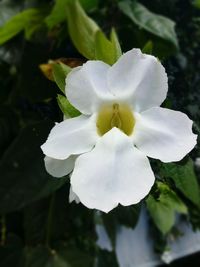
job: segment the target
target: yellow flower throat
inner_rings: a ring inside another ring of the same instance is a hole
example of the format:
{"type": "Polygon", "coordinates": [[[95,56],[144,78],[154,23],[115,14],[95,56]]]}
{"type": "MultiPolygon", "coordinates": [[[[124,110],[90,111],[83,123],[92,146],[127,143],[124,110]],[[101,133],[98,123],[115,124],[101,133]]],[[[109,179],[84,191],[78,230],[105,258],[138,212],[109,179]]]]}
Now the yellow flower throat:
{"type": "Polygon", "coordinates": [[[135,122],[135,121],[132,110],[127,106],[128,105],[115,103],[112,105],[103,106],[100,110],[97,119],[97,123],[96,123],[98,131],[98,133],[101,137],[103,135],[114,127],[118,128],[122,131],[128,136],[132,134],[134,128],[135,122]]]}

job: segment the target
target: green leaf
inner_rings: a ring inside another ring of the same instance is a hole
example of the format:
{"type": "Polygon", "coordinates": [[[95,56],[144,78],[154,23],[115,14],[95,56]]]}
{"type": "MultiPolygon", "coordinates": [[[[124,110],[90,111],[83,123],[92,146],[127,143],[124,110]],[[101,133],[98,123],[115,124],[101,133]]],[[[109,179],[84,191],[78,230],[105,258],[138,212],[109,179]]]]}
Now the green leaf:
{"type": "MultiPolygon", "coordinates": [[[[45,21],[49,29],[51,29],[58,24],[62,23],[62,22],[66,21],[66,14],[67,6],[70,0],[56,0],[51,12],[46,18],[45,21]]],[[[82,5],[85,10],[89,10],[94,8],[97,7],[98,1],[99,0],[80,0],[81,5],[82,5]]]]}
{"type": "Polygon", "coordinates": [[[40,25],[42,19],[44,15],[44,12],[38,9],[31,8],[33,9],[28,9],[19,13],[13,17],[3,25],[0,29],[0,45],[4,44],[6,42],[15,36],[22,31],[25,30],[25,35],[28,40],[31,36],[40,25]]]}
{"type": "Polygon", "coordinates": [[[49,195],[58,189],[66,182],[66,178],[56,179],[47,174],[44,164],[44,156],[41,151],[40,147],[46,140],[50,130],[53,127],[53,123],[48,121],[42,121],[42,122],[31,125],[23,129],[19,135],[9,147],[3,156],[0,162],[0,171],[1,175],[0,184],[0,213],[7,213],[24,207],[30,203],[49,195]]]}
{"type": "Polygon", "coordinates": [[[66,117],[76,117],[82,114],[77,110],[77,109],[73,107],[65,96],[58,94],[57,97],[57,101],[60,108],[63,113],[66,117]]]}
{"type": "Polygon", "coordinates": [[[119,7],[123,13],[129,17],[133,22],[141,28],[167,41],[171,43],[177,48],[179,47],[177,37],[175,31],[175,23],[170,19],[166,17],[160,15],[154,14],[155,13],[149,11],[146,7],[141,4],[137,2],[132,2],[128,0],[126,1],[122,1],[119,3],[119,7]]]}
{"type": "Polygon", "coordinates": [[[21,8],[22,4],[17,3],[12,1],[13,0],[3,0],[5,1],[0,1],[0,26],[1,26],[13,16],[17,13],[18,13],[20,8],[21,8]]]}
{"type": "Polygon", "coordinates": [[[71,70],[72,69],[68,66],[62,63],[58,63],[60,64],[53,64],[53,77],[56,83],[62,92],[65,94],[65,80],[67,76],[71,70]]]}
{"type": "Polygon", "coordinates": [[[179,165],[175,163],[162,164],[161,173],[162,176],[171,178],[174,182],[176,186],[185,196],[186,197],[196,205],[200,208],[200,193],[199,186],[196,175],[195,176],[193,162],[190,158],[185,165],[179,165]]]}
{"type": "Polygon", "coordinates": [[[142,51],[144,54],[150,54],[151,55],[153,51],[153,42],[152,41],[148,41],[143,48],[142,51]]]}
{"type": "Polygon", "coordinates": [[[121,48],[116,34],[114,30],[112,30],[111,35],[111,41],[107,39],[107,38],[101,30],[98,30],[95,36],[95,59],[104,61],[106,63],[111,65],[115,63],[121,55],[121,48]]]}
{"type": "Polygon", "coordinates": [[[112,28],[110,37],[111,41],[111,42],[113,45],[113,46],[117,60],[122,54],[122,51],[121,46],[119,42],[119,40],[116,32],[114,28],[112,28]]]}
{"type": "MultiPolygon", "coordinates": [[[[62,63],[58,63],[60,64],[53,64],[53,77],[56,83],[62,92],[65,94],[65,80],[68,74],[71,70],[72,69],[68,66],[62,63]]],[[[58,94],[57,97],[57,101],[60,108],[63,113],[66,117],[75,117],[80,115],[81,114],[77,109],[72,106],[66,97],[60,94],[58,94]]]]}
{"type": "Polygon", "coordinates": [[[193,4],[196,8],[200,8],[200,0],[194,0],[193,3],[193,4]]]}
{"type": "Polygon", "coordinates": [[[74,45],[81,54],[85,57],[89,59],[94,59],[95,57],[95,36],[97,32],[99,29],[98,25],[90,18],[87,15],[77,0],[73,0],[68,3],[67,14],[68,28],[70,36],[74,44],[74,45]]]}
{"type": "Polygon", "coordinates": [[[163,234],[167,234],[171,229],[175,223],[175,216],[176,212],[182,213],[185,214],[187,213],[187,208],[184,204],[179,198],[174,191],[173,191],[166,185],[162,183],[158,182],[157,184],[158,188],[157,188],[159,196],[160,197],[156,198],[155,199],[153,195],[149,195],[146,201],[147,205],[147,208],[154,222],[157,227],[162,233],[163,234]]]}

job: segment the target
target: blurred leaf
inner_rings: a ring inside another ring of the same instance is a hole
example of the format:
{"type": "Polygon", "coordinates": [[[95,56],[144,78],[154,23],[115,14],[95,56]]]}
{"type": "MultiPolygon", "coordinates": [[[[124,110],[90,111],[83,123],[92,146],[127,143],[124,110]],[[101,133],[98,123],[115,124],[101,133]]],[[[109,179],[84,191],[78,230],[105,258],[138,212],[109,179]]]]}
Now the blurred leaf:
{"type": "Polygon", "coordinates": [[[113,267],[119,267],[119,266],[117,262],[116,256],[114,252],[109,252],[105,250],[99,250],[98,253],[97,258],[97,262],[96,267],[108,267],[106,266],[113,267]]]}
{"type": "Polygon", "coordinates": [[[67,118],[70,117],[76,117],[80,115],[81,114],[77,109],[73,107],[65,96],[58,94],[57,97],[57,101],[60,108],[63,113],[67,118]]]}
{"type": "MultiPolygon", "coordinates": [[[[49,29],[51,29],[58,24],[62,23],[62,22],[66,21],[66,14],[67,6],[70,0],[56,0],[51,12],[46,18],[45,20],[47,25],[49,29]]],[[[81,5],[82,5],[85,10],[89,10],[93,8],[97,7],[98,1],[99,0],[80,0],[81,5]]]]}
{"type": "Polygon", "coordinates": [[[25,30],[25,35],[28,40],[31,36],[38,28],[41,24],[41,21],[44,15],[44,12],[38,9],[34,9],[32,8],[21,12],[14,16],[8,21],[0,28],[0,45],[1,45],[9,40],[15,36],[22,31],[25,30]]]}
{"type": "Polygon", "coordinates": [[[80,267],[84,266],[91,267],[93,266],[93,260],[92,256],[88,255],[82,251],[76,248],[70,247],[63,243],[58,245],[53,249],[47,248],[49,247],[41,246],[41,245],[34,248],[27,248],[25,251],[25,267],[80,267]]]}
{"type": "Polygon", "coordinates": [[[53,125],[53,123],[47,121],[43,121],[30,126],[29,126],[22,130],[19,135],[10,146],[3,156],[0,162],[0,171],[1,175],[0,184],[0,213],[5,213],[25,207],[28,204],[34,201],[49,195],[60,187],[66,182],[66,178],[56,179],[48,175],[45,170],[42,152],[40,146],[45,142],[49,132],[53,125]]]}
{"type": "Polygon", "coordinates": [[[71,267],[84,267],[82,266],[93,267],[94,265],[94,259],[92,253],[87,253],[82,249],[77,248],[77,246],[70,246],[64,243],[61,243],[56,246],[56,247],[61,257],[67,261],[68,261],[71,267]]]}
{"type": "Polygon", "coordinates": [[[24,266],[27,267],[71,267],[71,265],[60,256],[58,252],[52,249],[47,248],[49,247],[41,246],[41,245],[34,248],[29,248],[25,249],[25,262],[24,266]]]}
{"type": "Polygon", "coordinates": [[[193,3],[193,4],[195,7],[200,8],[200,0],[194,0],[193,3]]]}
{"type": "Polygon", "coordinates": [[[152,41],[148,41],[143,48],[142,51],[144,54],[150,54],[151,55],[153,51],[153,42],[152,41]]]}
{"type": "Polygon", "coordinates": [[[158,188],[157,188],[159,196],[156,199],[153,195],[149,195],[146,201],[147,205],[147,208],[154,222],[157,227],[162,233],[163,234],[167,234],[171,229],[175,223],[175,213],[177,212],[185,214],[187,213],[187,208],[174,191],[173,191],[166,185],[162,183],[158,182],[157,184],[158,188]]]}
{"type": "Polygon", "coordinates": [[[117,36],[114,30],[112,30],[111,35],[111,41],[107,39],[107,38],[101,30],[98,30],[95,36],[95,59],[103,61],[108,64],[111,65],[115,63],[121,55],[121,50],[117,36]]]}
{"type": "Polygon", "coordinates": [[[162,176],[171,178],[174,182],[176,186],[185,196],[186,197],[196,205],[200,207],[200,191],[199,186],[196,175],[195,176],[193,162],[190,158],[184,165],[179,165],[175,163],[162,164],[161,173],[162,176]]]}
{"type": "Polygon", "coordinates": [[[194,230],[200,230],[200,208],[198,208],[195,206],[190,206],[189,209],[189,219],[191,223],[194,230]]]}
{"type": "Polygon", "coordinates": [[[175,31],[175,23],[170,19],[166,17],[160,15],[154,14],[155,13],[149,11],[146,7],[141,4],[137,2],[132,2],[128,0],[124,1],[119,2],[119,7],[122,12],[126,15],[137,25],[141,28],[171,43],[177,48],[179,47],[177,37],[175,31]]]}
{"type": "Polygon", "coordinates": [[[136,225],[138,221],[140,212],[140,205],[134,205],[126,207],[119,206],[116,210],[115,208],[115,216],[116,216],[119,223],[119,224],[123,225],[127,227],[134,228],[136,225]]]}
{"type": "Polygon", "coordinates": [[[0,26],[2,26],[9,18],[13,16],[18,12],[19,12],[21,6],[20,3],[17,3],[11,0],[5,0],[0,2],[0,26]]]}
{"type": "Polygon", "coordinates": [[[72,69],[68,66],[61,63],[57,64],[53,64],[53,76],[54,80],[62,92],[65,94],[65,80],[67,76],[71,70],[72,69]]]}
{"type": "Polygon", "coordinates": [[[94,59],[95,57],[95,36],[97,32],[99,29],[98,25],[90,18],[87,15],[77,0],[72,0],[74,1],[69,1],[67,9],[67,17],[69,33],[72,40],[74,44],[77,49],[82,55],[88,59],[94,59]]]}
{"type": "Polygon", "coordinates": [[[120,43],[116,32],[114,28],[112,28],[110,37],[111,41],[112,45],[113,44],[117,60],[122,54],[122,51],[120,43]]]}
{"type": "Polygon", "coordinates": [[[23,252],[23,244],[20,239],[15,235],[11,234],[13,235],[9,235],[8,234],[6,243],[4,246],[0,246],[0,266],[3,267],[15,266],[16,267],[21,267],[21,259],[23,252]]]}
{"type": "Polygon", "coordinates": [[[53,28],[56,25],[66,20],[66,14],[67,2],[68,4],[69,0],[56,0],[54,5],[52,9],[50,14],[46,17],[45,21],[49,29],[53,28]]]}

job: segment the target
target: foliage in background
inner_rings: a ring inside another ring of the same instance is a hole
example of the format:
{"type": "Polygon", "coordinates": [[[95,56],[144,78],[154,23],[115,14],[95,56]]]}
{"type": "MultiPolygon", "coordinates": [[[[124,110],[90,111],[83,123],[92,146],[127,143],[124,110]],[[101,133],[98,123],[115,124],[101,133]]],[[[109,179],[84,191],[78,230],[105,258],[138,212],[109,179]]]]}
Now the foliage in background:
{"type": "MultiPolygon", "coordinates": [[[[160,58],[167,69],[169,76],[169,96],[164,105],[186,112],[195,120],[195,131],[199,134],[200,120],[199,94],[200,74],[200,51],[199,47],[200,33],[200,22],[199,1],[179,0],[162,1],[158,0],[148,1],[112,0],[106,1],[80,0],[81,6],[77,1],[67,0],[19,0],[1,0],[0,5],[0,142],[0,250],[0,266],[33,267],[47,266],[58,267],[107,266],[118,267],[114,252],[102,251],[96,244],[97,238],[95,228],[98,218],[105,227],[114,247],[118,225],[124,225],[132,228],[136,225],[140,211],[140,205],[128,207],[119,207],[107,215],[87,209],[81,205],[68,204],[69,185],[67,176],[59,180],[51,177],[45,171],[40,146],[45,140],[54,122],[63,120],[63,114],[67,117],[73,117],[81,114],[68,101],[64,94],[65,77],[73,67],[80,65],[88,59],[100,59],[112,65],[124,51],[137,47],[160,58]],[[41,69],[48,79],[44,78],[41,69]]],[[[172,232],[175,222],[175,213],[184,214],[185,220],[189,220],[195,229],[200,228],[200,199],[198,179],[200,170],[194,167],[194,160],[200,156],[200,151],[196,149],[180,163],[161,164],[151,161],[158,180],[148,198],[143,203],[148,209],[151,222],[155,227],[157,237],[167,238],[172,232]]]]}

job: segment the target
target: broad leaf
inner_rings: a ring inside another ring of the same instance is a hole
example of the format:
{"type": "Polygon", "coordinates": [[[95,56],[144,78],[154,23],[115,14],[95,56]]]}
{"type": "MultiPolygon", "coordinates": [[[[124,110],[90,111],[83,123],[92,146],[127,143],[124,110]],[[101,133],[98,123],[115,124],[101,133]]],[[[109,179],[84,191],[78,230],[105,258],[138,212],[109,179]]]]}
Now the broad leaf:
{"type": "Polygon", "coordinates": [[[67,13],[68,28],[70,36],[75,46],[80,53],[84,56],[89,59],[94,59],[95,57],[95,36],[97,32],[99,29],[98,25],[90,18],[87,15],[77,0],[72,1],[68,2],[67,13]]]}
{"type": "Polygon", "coordinates": [[[179,165],[175,163],[162,164],[161,173],[162,176],[171,178],[174,182],[177,188],[191,201],[196,205],[200,207],[200,190],[196,175],[195,176],[193,162],[190,158],[185,165],[179,165]]]}
{"type": "Polygon", "coordinates": [[[53,64],[53,76],[54,80],[62,92],[65,94],[65,80],[68,74],[71,70],[72,69],[68,66],[62,63],[58,63],[60,64],[53,64]]]}
{"type": "Polygon", "coordinates": [[[156,199],[153,195],[149,195],[149,196],[146,201],[147,205],[147,208],[154,222],[157,227],[163,234],[167,234],[171,229],[175,223],[175,216],[176,212],[177,212],[185,214],[187,213],[187,208],[184,204],[179,198],[174,191],[173,191],[166,185],[159,182],[158,184],[157,182],[158,190],[157,194],[159,195],[156,199]]]}
{"type": "Polygon", "coordinates": [[[194,0],[193,3],[194,6],[200,9],[200,0],[194,0]]]}
{"type": "Polygon", "coordinates": [[[123,13],[127,16],[137,25],[141,28],[167,41],[171,43],[177,48],[179,47],[177,37],[175,31],[175,23],[170,19],[166,17],[160,15],[154,14],[155,13],[149,11],[146,7],[136,1],[132,2],[128,0],[124,1],[119,2],[119,7],[123,13]]]}
{"type": "Polygon", "coordinates": [[[44,166],[43,155],[40,147],[45,141],[51,128],[53,127],[53,123],[46,121],[42,121],[41,123],[37,123],[22,130],[18,137],[17,137],[3,156],[0,162],[0,171],[1,175],[0,184],[0,213],[5,213],[25,207],[28,204],[50,194],[55,191],[66,182],[66,178],[56,179],[47,174],[44,166]]]}
{"type": "Polygon", "coordinates": [[[33,9],[28,9],[19,13],[6,22],[0,29],[0,45],[1,45],[9,40],[15,36],[22,31],[25,30],[25,35],[28,40],[36,30],[40,27],[44,14],[44,12],[38,9],[35,9],[31,8],[33,9]]]}
{"type": "Polygon", "coordinates": [[[107,38],[101,30],[98,30],[95,36],[95,59],[103,61],[106,63],[111,65],[115,63],[121,55],[121,49],[118,40],[117,36],[114,30],[111,33],[111,41],[107,39],[107,38]]]}
{"type": "Polygon", "coordinates": [[[116,32],[114,28],[111,30],[111,32],[110,36],[111,42],[113,45],[117,60],[122,54],[122,51],[120,43],[116,32]]]}
{"type": "Polygon", "coordinates": [[[65,116],[66,118],[71,117],[76,117],[80,115],[81,114],[77,109],[73,107],[65,96],[58,94],[57,97],[57,101],[59,106],[61,110],[65,116]]]}
{"type": "MultiPolygon", "coordinates": [[[[66,21],[67,4],[68,4],[70,0],[56,0],[55,3],[55,4],[52,9],[50,14],[46,17],[45,21],[49,29],[50,29],[57,25],[58,24],[63,22],[66,21]]],[[[81,5],[82,5],[85,10],[89,10],[96,7],[98,2],[98,0],[80,0],[81,5]]]]}
{"type": "Polygon", "coordinates": [[[11,0],[5,0],[7,1],[3,0],[5,1],[0,1],[0,26],[1,26],[13,16],[18,12],[19,12],[20,7],[19,3],[14,2],[11,0]]]}

